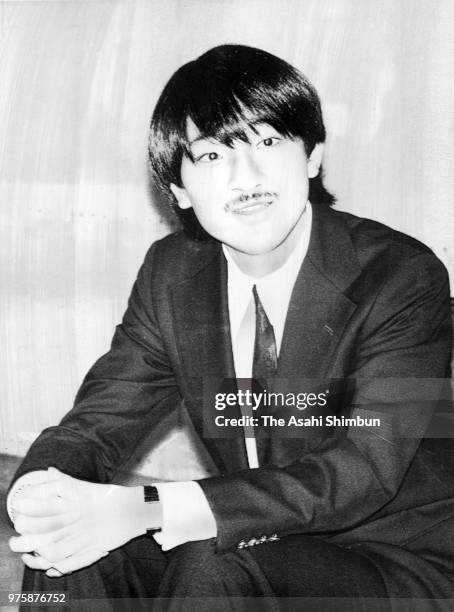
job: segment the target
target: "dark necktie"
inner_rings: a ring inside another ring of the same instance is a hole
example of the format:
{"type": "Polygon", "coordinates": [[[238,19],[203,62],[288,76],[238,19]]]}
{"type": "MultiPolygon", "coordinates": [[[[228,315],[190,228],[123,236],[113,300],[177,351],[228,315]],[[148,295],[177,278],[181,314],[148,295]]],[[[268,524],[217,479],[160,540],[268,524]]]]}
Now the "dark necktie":
{"type": "MultiPolygon", "coordinates": [[[[267,316],[254,284],[253,291],[255,303],[256,318],[254,351],[252,373],[252,388],[253,392],[258,393],[268,390],[273,381],[277,367],[277,351],[274,330],[267,316]]],[[[259,419],[260,426],[256,428],[256,437],[257,451],[260,465],[266,464],[271,447],[270,440],[270,428],[263,425],[259,419]]],[[[263,402],[259,407],[260,415],[270,414],[269,408],[263,402]]]]}
{"type": "Polygon", "coordinates": [[[255,284],[253,287],[253,294],[255,302],[255,310],[256,314],[255,323],[255,337],[253,361],[252,374],[253,379],[266,381],[274,377],[277,366],[277,351],[274,330],[268,318],[258,295],[255,284]]]}

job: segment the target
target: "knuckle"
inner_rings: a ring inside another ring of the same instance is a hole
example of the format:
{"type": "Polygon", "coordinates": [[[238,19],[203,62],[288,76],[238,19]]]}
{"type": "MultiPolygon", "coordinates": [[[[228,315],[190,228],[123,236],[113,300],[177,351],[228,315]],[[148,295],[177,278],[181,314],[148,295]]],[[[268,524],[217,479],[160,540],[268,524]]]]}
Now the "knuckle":
{"type": "Polygon", "coordinates": [[[25,504],[23,499],[19,498],[14,501],[14,509],[16,513],[23,513],[25,510],[25,504]]]}
{"type": "Polygon", "coordinates": [[[15,530],[19,533],[25,533],[28,527],[28,518],[23,515],[19,515],[16,519],[15,523],[14,524],[15,530]]]}

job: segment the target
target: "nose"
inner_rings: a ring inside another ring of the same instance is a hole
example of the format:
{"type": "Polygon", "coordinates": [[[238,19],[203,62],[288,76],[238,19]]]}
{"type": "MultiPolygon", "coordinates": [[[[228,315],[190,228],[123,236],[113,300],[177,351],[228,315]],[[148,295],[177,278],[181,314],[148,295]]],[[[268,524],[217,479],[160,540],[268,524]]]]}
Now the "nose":
{"type": "Polygon", "coordinates": [[[250,146],[246,144],[236,148],[232,156],[230,166],[230,187],[235,190],[248,191],[257,188],[263,181],[263,171],[250,146]]]}

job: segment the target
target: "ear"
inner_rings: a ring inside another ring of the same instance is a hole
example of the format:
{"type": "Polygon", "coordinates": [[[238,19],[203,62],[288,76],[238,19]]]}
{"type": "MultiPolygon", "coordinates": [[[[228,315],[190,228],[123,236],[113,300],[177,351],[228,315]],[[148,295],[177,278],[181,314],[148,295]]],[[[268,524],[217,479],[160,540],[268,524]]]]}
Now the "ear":
{"type": "Polygon", "coordinates": [[[187,209],[192,207],[192,204],[188,195],[186,191],[183,187],[179,187],[171,182],[170,188],[177,202],[178,206],[182,209],[187,209]]]}
{"type": "Polygon", "coordinates": [[[313,178],[317,176],[319,172],[319,170],[322,160],[324,148],[324,143],[317,143],[313,149],[307,161],[307,170],[308,178],[313,178]]]}

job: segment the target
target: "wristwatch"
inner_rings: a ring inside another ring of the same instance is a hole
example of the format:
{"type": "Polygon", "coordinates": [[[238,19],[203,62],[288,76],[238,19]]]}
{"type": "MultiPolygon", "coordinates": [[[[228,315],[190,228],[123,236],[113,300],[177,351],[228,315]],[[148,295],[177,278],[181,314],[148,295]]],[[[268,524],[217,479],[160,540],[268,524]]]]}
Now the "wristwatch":
{"type": "MultiPolygon", "coordinates": [[[[160,501],[158,490],[155,486],[150,485],[146,485],[142,488],[144,488],[144,503],[150,504],[159,503],[160,501]]],[[[157,528],[155,527],[151,527],[146,529],[147,535],[152,535],[157,532],[161,531],[161,527],[157,528]]]]}

